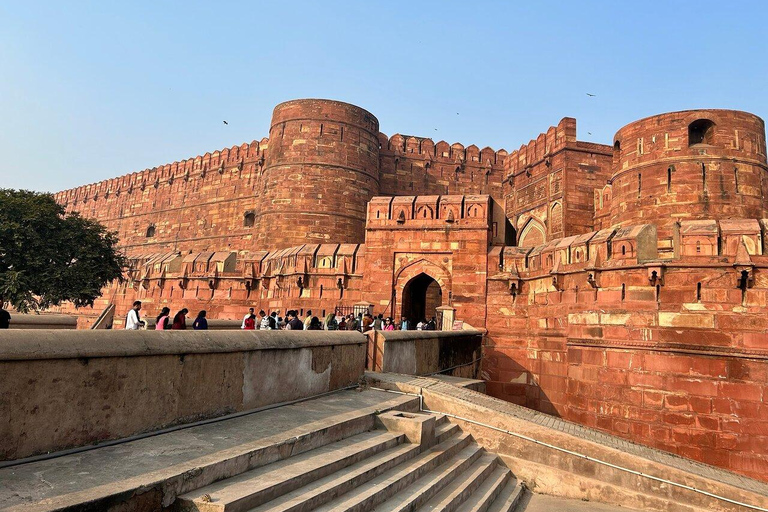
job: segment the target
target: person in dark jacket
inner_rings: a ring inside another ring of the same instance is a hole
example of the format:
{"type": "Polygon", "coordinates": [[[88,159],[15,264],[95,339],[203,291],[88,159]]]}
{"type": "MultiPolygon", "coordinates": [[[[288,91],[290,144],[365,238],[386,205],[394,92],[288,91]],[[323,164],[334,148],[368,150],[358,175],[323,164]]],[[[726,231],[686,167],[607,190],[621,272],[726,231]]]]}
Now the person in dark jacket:
{"type": "Polygon", "coordinates": [[[208,330],[208,325],[206,317],[207,312],[205,310],[201,310],[198,314],[196,318],[193,323],[193,330],[208,330]]]}
{"type": "Polygon", "coordinates": [[[317,316],[313,316],[310,320],[310,322],[307,328],[307,330],[322,330],[323,328],[322,324],[318,317],[317,316]]]}

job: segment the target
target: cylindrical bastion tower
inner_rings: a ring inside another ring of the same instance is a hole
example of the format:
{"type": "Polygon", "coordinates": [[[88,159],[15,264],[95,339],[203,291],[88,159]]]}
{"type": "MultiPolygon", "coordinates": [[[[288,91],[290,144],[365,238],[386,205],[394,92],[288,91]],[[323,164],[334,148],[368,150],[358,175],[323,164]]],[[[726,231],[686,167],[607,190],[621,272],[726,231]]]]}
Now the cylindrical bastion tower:
{"type": "Polygon", "coordinates": [[[265,248],[281,248],[310,243],[364,243],[367,202],[379,192],[379,123],[375,116],[360,107],[338,101],[314,99],[303,99],[284,102],[275,107],[270,128],[268,153],[262,177],[262,190],[257,191],[260,195],[260,207],[258,213],[258,244],[265,248]]]}
{"type": "Polygon", "coordinates": [[[700,219],[764,218],[767,210],[765,196],[768,192],[765,129],[764,120],[752,114],[739,111],[707,109],[667,113],[635,121],[620,129],[614,137],[614,148],[610,219],[613,226],[649,223],[658,224],[660,238],[670,236],[677,221],[700,219]]]}

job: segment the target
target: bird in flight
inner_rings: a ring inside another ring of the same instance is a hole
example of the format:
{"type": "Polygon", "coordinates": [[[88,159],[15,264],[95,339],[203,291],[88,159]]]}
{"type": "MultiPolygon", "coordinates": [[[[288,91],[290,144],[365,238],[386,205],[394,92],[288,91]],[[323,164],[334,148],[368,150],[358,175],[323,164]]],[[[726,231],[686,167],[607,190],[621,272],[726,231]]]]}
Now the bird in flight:
{"type": "Polygon", "coordinates": [[[228,125],[228,122],[225,120],[222,122],[226,125],[228,125]]]}
{"type": "Polygon", "coordinates": [[[587,96],[593,97],[597,96],[595,94],[587,93],[586,92],[587,96]]]}

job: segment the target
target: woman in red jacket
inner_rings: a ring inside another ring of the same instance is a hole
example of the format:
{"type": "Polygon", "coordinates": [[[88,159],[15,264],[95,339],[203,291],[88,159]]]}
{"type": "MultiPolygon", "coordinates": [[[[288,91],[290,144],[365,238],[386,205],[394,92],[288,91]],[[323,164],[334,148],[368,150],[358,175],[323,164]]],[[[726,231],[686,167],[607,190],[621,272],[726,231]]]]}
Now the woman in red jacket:
{"type": "Polygon", "coordinates": [[[171,329],[174,330],[186,330],[186,316],[188,313],[188,309],[184,308],[177,313],[174,317],[171,329]]]}

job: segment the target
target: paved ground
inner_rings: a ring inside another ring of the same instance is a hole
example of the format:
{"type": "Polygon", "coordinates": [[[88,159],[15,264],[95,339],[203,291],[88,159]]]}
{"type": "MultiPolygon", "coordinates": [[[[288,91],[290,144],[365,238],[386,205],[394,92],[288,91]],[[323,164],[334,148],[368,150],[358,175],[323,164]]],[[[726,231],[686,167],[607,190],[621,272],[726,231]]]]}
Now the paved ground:
{"type": "Polygon", "coordinates": [[[631,512],[637,509],[630,508],[618,507],[614,505],[604,505],[601,503],[595,503],[591,501],[569,500],[562,498],[557,498],[543,494],[528,494],[517,508],[522,512],[631,512]]]}
{"type": "Polygon", "coordinates": [[[124,480],[266,438],[310,424],[368,408],[383,409],[412,400],[412,397],[370,390],[364,392],[344,391],[316,399],[236,418],[162,434],[156,436],[28,464],[0,469],[0,509],[12,506],[37,502],[46,498],[58,496],[124,480]]]}
{"type": "Polygon", "coordinates": [[[601,504],[593,502],[558,498],[550,496],[538,494],[530,494],[518,505],[518,510],[522,512],[631,512],[637,510],[610,505],[601,504]]]}

